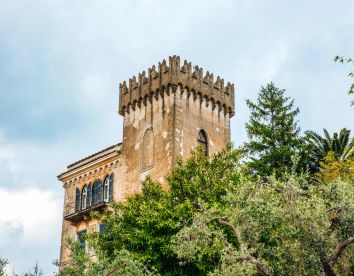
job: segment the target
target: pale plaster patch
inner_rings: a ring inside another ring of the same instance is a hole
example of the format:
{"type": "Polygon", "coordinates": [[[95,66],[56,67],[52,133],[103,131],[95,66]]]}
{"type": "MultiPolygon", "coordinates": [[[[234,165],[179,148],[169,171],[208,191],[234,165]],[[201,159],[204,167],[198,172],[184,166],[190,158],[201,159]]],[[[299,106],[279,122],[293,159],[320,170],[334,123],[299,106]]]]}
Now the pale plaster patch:
{"type": "Polygon", "coordinates": [[[135,150],[138,150],[140,147],[140,143],[136,143],[135,146],[135,150]]]}
{"type": "Polygon", "coordinates": [[[151,170],[148,170],[141,172],[139,176],[140,181],[142,181],[149,175],[149,171],[151,170]]]}
{"type": "Polygon", "coordinates": [[[162,136],[165,140],[167,138],[168,132],[167,131],[163,131],[162,134],[162,136]]]}
{"type": "Polygon", "coordinates": [[[138,119],[134,119],[133,126],[134,128],[138,128],[139,124],[139,120],[138,119]]]}

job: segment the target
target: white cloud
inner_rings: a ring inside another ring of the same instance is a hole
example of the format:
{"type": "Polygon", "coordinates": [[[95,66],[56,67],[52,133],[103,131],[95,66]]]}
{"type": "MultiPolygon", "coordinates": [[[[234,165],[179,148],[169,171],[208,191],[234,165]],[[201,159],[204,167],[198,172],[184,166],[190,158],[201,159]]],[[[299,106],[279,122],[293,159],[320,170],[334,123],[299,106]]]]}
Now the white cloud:
{"type": "Polygon", "coordinates": [[[51,238],[53,238],[53,233],[57,233],[58,226],[60,229],[61,221],[61,203],[57,196],[51,191],[45,190],[41,190],[37,188],[28,188],[21,190],[12,190],[4,188],[0,188],[0,208],[1,212],[0,219],[0,239],[2,246],[13,239],[15,234],[18,243],[43,243],[50,242],[51,238]]]}
{"type": "Polygon", "coordinates": [[[61,200],[53,191],[46,190],[42,190],[38,188],[29,188],[13,190],[1,187],[0,192],[0,257],[10,260],[7,270],[10,276],[13,270],[18,273],[30,270],[37,261],[47,276],[51,274],[55,269],[51,262],[59,256],[59,247],[61,224],[62,215],[61,200]]]}

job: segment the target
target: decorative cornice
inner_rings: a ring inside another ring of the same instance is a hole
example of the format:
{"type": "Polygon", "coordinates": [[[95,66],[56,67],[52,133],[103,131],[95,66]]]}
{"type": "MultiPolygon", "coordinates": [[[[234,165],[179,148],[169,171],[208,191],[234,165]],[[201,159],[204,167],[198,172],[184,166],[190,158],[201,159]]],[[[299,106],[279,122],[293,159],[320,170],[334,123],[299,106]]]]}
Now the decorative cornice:
{"type": "Polygon", "coordinates": [[[164,93],[165,89],[172,86],[173,87],[179,85],[195,95],[199,95],[212,103],[213,107],[219,106],[220,110],[222,108],[232,116],[234,115],[234,84],[228,83],[224,87],[224,80],[218,76],[214,82],[214,75],[208,72],[203,76],[203,69],[195,66],[193,71],[191,62],[185,60],[182,66],[180,66],[180,57],[175,55],[169,58],[169,64],[164,60],[158,64],[158,69],[157,71],[155,65],[148,69],[148,77],[145,71],[139,73],[138,77],[133,77],[129,79],[128,86],[125,81],[119,85],[119,114],[124,116],[125,112],[129,112],[130,107],[135,110],[136,106],[140,107],[142,103],[144,104],[154,96],[157,98],[160,93],[164,93]]]}
{"type": "Polygon", "coordinates": [[[114,168],[121,165],[121,163],[119,159],[118,159],[102,165],[101,166],[92,168],[87,170],[88,169],[83,169],[80,174],[80,170],[79,173],[73,172],[72,174],[65,176],[66,177],[60,180],[63,181],[63,186],[65,189],[73,185],[79,184],[85,182],[90,182],[99,177],[103,174],[110,174],[114,168]]]}
{"type": "Polygon", "coordinates": [[[121,151],[121,143],[114,145],[106,148],[98,152],[80,160],[68,166],[68,170],[64,172],[57,176],[58,179],[62,181],[69,176],[75,174],[80,171],[86,169],[96,163],[103,161],[112,157],[117,156],[117,158],[121,151]]]}

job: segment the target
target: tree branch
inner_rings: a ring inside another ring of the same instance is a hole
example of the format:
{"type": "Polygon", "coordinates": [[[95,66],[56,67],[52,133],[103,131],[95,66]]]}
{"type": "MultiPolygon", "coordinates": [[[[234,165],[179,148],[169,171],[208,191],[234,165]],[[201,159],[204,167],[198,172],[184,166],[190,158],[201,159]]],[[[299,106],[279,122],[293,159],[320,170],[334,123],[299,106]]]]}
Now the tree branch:
{"type": "Polygon", "coordinates": [[[346,240],[338,245],[329,257],[329,261],[330,265],[334,265],[338,259],[341,255],[348,245],[354,242],[354,237],[351,237],[346,240]]]}
{"type": "Polygon", "coordinates": [[[245,261],[251,263],[255,265],[258,272],[259,273],[264,276],[271,276],[270,272],[267,271],[267,270],[262,263],[257,260],[257,259],[250,255],[244,255],[246,256],[239,257],[238,260],[241,261],[245,261]]]}
{"type": "Polygon", "coordinates": [[[226,217],[217,217],[213,218],[208,221],[207,220],[207,224],[213,221],[217,221],[221,224],[228,226],[232,229],[236,237],[237,238],[240,245],[241,249],[245,250],[245,248],[241,240],[241,236],[239,231],[238,230],[237,226],[230,223],[228,218],[226,217]]]}
{"type": "Polygon", "coordinates": [[[221,224],[228,226],[234,231],[234,233],[238,240],[242,253],[243,253],[247,254],[243,256],[238,258],[239,261],[245,261],[255,265],[258,272],[259,273],[264,276],[271,276],[271,274],[270,274],[262,263],[248,253],[246,247],[241,240],[241,236],[237,226],[229,222],[229,219],[226,217],[216,217],[211,219],[206,223],[209,223],[213,221],[217,221],[221,224]]]}
{"type": "Polygon", "coordinates": [[[321,265],[323,269],[325,275],[328,276],[336,276],[336,274],[331,265],[327,260],[321,260],[321,265]]]}

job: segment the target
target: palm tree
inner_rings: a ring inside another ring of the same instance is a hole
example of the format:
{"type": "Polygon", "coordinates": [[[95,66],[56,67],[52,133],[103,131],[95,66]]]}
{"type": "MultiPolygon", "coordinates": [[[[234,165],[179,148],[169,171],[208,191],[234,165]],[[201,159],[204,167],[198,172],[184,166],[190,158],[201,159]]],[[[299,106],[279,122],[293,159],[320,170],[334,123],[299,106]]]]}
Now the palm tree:
{"type": "Polygon", "coordinates": [[[313,162],[317,164],[315,166],[317,171],[319,168],[319,163],[331,150],[336,156],[336,157],[342,160],[345,160],[351,156],[354,152],[354,139],[350,139],[350,131],[343,127],[339,134],[336,131],[333,135],[333,137],[331,137],[326,129],[324,129],[324,137],[322,137],[314,131],[306,131],[305,134],[306,140],[311,148],[311,155],[313,162]]]}

